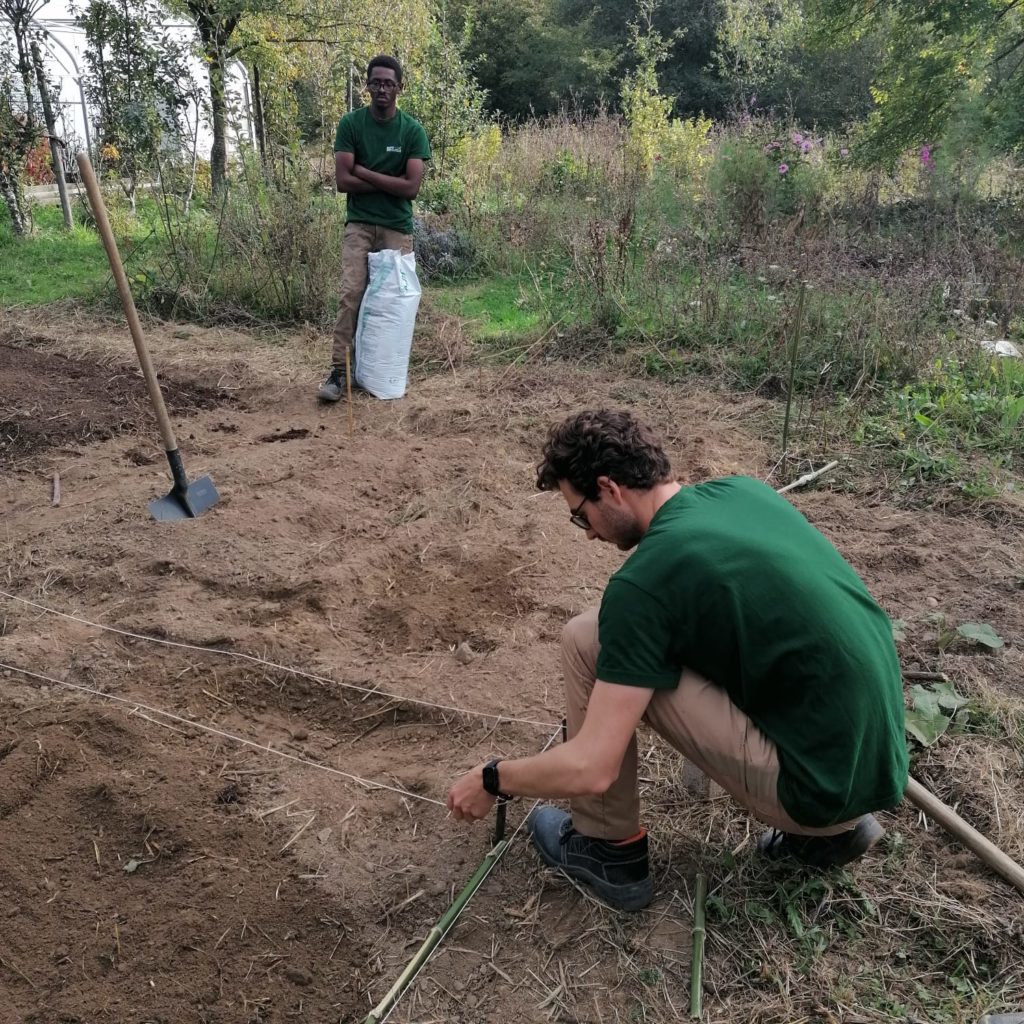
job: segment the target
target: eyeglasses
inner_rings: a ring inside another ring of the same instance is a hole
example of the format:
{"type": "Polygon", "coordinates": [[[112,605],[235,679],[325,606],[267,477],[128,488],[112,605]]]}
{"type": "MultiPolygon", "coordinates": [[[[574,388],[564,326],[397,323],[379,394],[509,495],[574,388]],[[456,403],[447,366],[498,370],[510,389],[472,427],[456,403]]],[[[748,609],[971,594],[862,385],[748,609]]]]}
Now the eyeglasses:
{"type": "Polygon", "coordinates": [[[585,504],[588,499],[584,498],[576,508],[571,510],[570,515],[570,522],[579,528],[586,530],[591,528],[588,518],[582,511],[585,504]]]}
{"type": "Polygon", "coordinates": [[[398,84],[396,81],[373,79],[368,81],[367,85],[370,90],[379,91],[381,90],[392,91],[398,88],[398,84]]]}

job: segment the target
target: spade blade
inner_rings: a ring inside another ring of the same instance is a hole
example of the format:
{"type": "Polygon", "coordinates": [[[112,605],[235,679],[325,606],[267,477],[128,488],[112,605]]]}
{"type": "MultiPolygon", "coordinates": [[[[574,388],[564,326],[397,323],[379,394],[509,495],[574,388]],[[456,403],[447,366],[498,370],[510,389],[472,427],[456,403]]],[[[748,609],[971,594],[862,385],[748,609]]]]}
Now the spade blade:
{"type": "Polygon", "coordinates": [[[153,518],[159,521],[171,521],[195,518],[218,502],[220,496],[210,477],[205,476],[191,482],[184,490],[175,487],[164,497],[153,499],[148,506],[153,518]]]}

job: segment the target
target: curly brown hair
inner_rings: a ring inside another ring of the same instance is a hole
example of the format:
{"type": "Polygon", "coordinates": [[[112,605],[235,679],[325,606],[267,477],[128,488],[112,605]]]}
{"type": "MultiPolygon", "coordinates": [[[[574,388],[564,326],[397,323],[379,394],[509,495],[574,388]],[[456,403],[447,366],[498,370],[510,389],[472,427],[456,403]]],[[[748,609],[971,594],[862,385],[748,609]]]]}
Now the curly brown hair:
{"type": "Polygon", "coordinates": [[[655,434],[630,412],[601,409],[582,411],[551,427],[537,470],[537,485],[540,490],[557,490],[560,480],[566,480],[578,493],[591,500],[598,498],[597,477],[606,476],[621,486],[644,490],[671,479],[670,462],[655,434]]]}

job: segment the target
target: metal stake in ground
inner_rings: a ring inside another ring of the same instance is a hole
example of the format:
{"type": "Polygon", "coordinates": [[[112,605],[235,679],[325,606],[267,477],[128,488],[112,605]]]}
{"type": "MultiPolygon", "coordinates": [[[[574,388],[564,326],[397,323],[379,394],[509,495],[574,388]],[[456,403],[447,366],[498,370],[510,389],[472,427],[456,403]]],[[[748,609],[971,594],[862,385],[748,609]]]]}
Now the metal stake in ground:
{"type": "Polygon", "coordinates": [[[208,475],[189,484],[150,357],[143,338],[142,329],[112,231],[100,189],[87,154],[81,150],[76,157],[124,310],[152,404],[156,413],[162,440],[171,470],[173,485],[168,495],[149,502],[150,513],[159,521],[169,521],[196,517],[219,501],[219,494],[208,475]]]}

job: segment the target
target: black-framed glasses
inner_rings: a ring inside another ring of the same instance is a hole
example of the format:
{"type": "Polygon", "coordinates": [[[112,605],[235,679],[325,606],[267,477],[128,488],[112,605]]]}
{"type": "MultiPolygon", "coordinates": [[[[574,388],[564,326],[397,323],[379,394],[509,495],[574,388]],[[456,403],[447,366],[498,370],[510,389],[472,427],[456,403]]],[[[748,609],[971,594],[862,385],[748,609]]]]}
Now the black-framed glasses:
{"type": "Polygon", "coordinates": [[[570,511],[570,522],[579,528],[586,530],[591,528],[587,517],[582,510],[587,500],[585,496],[578,506],[570,511]]]}
{"type": "Polygon", "coordinates": [[[381,90],[392,91],[398,88],[397,81],[373,79],[367,82],[367,87],[371,90],[377,91],[381,90]]]}

